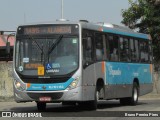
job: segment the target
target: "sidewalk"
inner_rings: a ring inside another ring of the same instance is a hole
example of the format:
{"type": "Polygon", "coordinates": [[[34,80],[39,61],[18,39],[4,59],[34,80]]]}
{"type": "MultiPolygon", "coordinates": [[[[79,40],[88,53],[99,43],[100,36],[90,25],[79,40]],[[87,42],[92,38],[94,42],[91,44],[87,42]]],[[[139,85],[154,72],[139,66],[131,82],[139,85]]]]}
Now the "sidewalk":
{"type": "Polygon", "coordinates": [[[0,95],[0,102],[13,102],[14,101],[14,97],[1,97],[0,95]]]}
{"type": "Polygon", "coordinates": [[[141,96],[140,95],[139,100],[149,100],[150,99],[151,100],[156,99],[160,100],[160,94],[152,93],[148,94],[145,94],[147,95],[141,96]]]}

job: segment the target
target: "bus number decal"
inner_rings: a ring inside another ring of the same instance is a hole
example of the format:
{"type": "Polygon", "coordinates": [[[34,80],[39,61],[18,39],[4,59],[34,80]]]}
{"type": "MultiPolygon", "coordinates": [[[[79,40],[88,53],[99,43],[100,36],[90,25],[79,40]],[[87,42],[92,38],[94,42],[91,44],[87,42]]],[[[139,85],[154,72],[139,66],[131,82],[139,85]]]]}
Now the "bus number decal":
{"type": "Polygon", "coordinates": [[[38,75],[44,75],[44,67],[38,67],[38,75]]]}

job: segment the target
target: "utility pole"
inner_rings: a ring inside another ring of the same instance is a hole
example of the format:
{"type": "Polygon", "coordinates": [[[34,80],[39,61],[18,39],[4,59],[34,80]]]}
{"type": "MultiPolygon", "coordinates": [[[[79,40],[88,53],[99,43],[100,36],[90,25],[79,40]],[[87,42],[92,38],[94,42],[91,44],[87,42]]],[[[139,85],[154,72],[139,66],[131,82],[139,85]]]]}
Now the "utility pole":
{"type": "Polygon", "coordinates": [[[63,2],[65,1],[61,0],[61,18],[63,21],[63,16],[64,12],[63,14],[64,8],[63,10],[64,4],[63,2]]]}
{"type": "Polygon", "coordinates": [[[61,0],[61,17],[60,21],[66,21],[64,18],[64,0],[61,0]]]}
{"type": "Polygon", "coordinates": [[[26,24],[26,14],[24,12],[24,24],[26,24]]]}

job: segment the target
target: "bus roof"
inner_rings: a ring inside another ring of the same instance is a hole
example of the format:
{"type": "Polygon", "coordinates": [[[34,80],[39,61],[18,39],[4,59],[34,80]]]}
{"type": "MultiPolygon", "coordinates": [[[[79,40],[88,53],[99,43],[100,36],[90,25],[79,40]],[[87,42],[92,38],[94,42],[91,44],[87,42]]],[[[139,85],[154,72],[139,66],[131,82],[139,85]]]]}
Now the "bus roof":
{"type": "MultiPolygon", "coordinates": [[[[132,37],[145,39],[149,39],[149,35],[147,34],[146,34],[135,32],[132,30],[126,27],[124,27],[112,24],[106,23],[108,24],[104,23],[93,23],[89,22],[86,20],[81,20],[78,22],[71,21],[67,20],[56,20],[58,21],[45,22],[29,24],[29,25],[33,26],[31,25],[46,25],[51,24],[49,25],[54,24],[80,24],[82,28],[87,29],[93,30],[100,31],[108,33],[116,34],[121,35],[132,37]]],[[[21,25],[24,26],[29,26],[27,25],[21,25]]]]}
{"type": "Polygon", "coordinates": [[[145,39],[149,39],[149,35],[147,34],[146,34],[135,32],[132,30],[126,27],[124,27],[112,24],[100,23],[102,24],[96,23],[98,24],[93,23],[81,22],[81,24],[83,27],[84,28],[98,31],[102,31],[108,33],[116,34],[121,35],[132,37],[140,38],[145,39]]]}

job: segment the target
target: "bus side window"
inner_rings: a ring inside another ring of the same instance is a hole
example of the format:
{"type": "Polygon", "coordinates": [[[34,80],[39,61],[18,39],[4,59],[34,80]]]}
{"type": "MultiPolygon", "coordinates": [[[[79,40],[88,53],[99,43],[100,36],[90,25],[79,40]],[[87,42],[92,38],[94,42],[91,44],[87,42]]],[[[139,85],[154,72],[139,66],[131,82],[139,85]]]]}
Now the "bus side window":
{"type": "Polygon", "coordinates": [[[85,64],[88,65],[93,62],[93,37],[90,36],[92,36],[92,32],[87,31],[89,30],[84,30],[83,33],[83,54],[84,66],[85,64]]]}
{"type": "Polygon", "coordinates": [[[149,56],[148,51],[149,47],[148,49],[148,43],[143,41],[141,41],[140,44],[140,58],[141,62],[148,62],[149,60],[149,56]]]}
{"type": "Polygon", "coordinates": [[[105,53],[104,49],[103,36],[100,34],[95,34],[96,50],[96,60],[99,61],[106,59],[105,58],[105,53]]]}
{"type": "Polygon", "coordinates": [[[149,60],[149,44],[147,40],[144,45],[145,57],[145,62],[147,62],[148,64],[149,60]]]}
{"type": "Polygon", "coordinates": [[[152,62],[153,59],[152,58],[152,43],[150,39],[149,44],[149,60],[151,64],[152,62]]]}
{"type": "Polygon", "coordinates": [[[87,61],[92,61],[92,43],[91,38],[87,38],[87,40],[83,40],[84,50],[84,59],[87,61]]]}
{"type": "Polygon", "coordinates": [[[139,62],[139,53],[138,40],[130,39],[130,47],[131,57],[131,61],[134,62],[139,62]]]}
{"type": "Polygon", "coordinates": [[[126,38],[122,38],[121,36],[120,41],[120,60],[125,62],[129,62],[130,60],[130,52],[129,49],[130,51],[129,46],[129,40],[126,38]]]}
{"type": "Polygon", "coordinates": [[[134,40],[135,48],[136,61],[137,62],[139,62],[139,55],[140,57],[139,52],[139,44],[138,40],[134,40]]]}
{"type": "Polygon", "coordinates": [[[110,54],[110,60],[113,61],[119,61],[118,50],[118,39],[117,35],[116,37],[109,35],[108,40],[109,40],[110,54]]]}
{"type": "Polygon", "coordinates": [[[110,60],[110,56],[109,52],[110,54],[109,43],[108,35],[107,34],[103,36],[105,37],[104,42],[105,46],[104,44],[105,56],[106,54],[105,58],[106,60],[110,60]]]}
{"type": "Polygon", "coordinates": [[[135,62],[136,60],[135,47],[134,40],[132,39],[130,39],[130,47],[131,57],[131,61],[135,62]]]}

